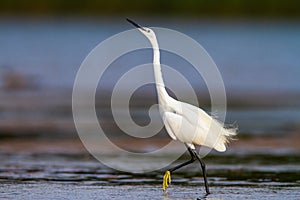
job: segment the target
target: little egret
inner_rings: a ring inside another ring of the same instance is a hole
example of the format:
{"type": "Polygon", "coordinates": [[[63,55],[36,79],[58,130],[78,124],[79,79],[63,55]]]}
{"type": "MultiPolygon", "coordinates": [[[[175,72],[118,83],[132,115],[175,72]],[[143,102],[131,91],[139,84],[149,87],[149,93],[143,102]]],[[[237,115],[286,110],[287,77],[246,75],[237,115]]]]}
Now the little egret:
{"type": "Polygon", "coordinates": [[[197,160],[199,161],[202,171],[204,179],[206,194],[210,194],[207,180],[205,163],[203,161],[196,150],[195,146],[204,146],[215,149],[220,152],[224,152],[226,149],[226,144],[228,143],[232,136],[236,135],[236,130],[232,129],[224,128],[224,126],[211,116],[201,109],[192,105],[179,101],[169,96],[166,90],[162,76],[160,61],[160,55],[159,46],[154,31],[147,27],[143,27],[128,18],[127,21],[137,28],[151,43],[153,50],[153,63],[156,86],[158,97],[159,109],[166,129],[170,137],[174,140],[178,140],[184,143],[188,151],[191,156],[191,160],[167,170],[163,178],[163,190],[166,190],[171,181],[171,173],[182,167],[192,163],[197,160]],[[211,131],[213,128],[214,132],[211,131]]]}

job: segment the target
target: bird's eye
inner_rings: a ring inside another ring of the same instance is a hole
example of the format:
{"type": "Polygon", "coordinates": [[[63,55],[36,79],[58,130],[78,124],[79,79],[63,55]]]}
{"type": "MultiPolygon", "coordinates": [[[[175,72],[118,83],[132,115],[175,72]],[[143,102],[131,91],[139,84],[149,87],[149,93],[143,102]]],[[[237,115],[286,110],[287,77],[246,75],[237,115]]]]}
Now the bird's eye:
{"type": "Polygon", "coordinates": [[[147,29],[147,32],[150,33],[150,31],[151,30],[147,29]]]}

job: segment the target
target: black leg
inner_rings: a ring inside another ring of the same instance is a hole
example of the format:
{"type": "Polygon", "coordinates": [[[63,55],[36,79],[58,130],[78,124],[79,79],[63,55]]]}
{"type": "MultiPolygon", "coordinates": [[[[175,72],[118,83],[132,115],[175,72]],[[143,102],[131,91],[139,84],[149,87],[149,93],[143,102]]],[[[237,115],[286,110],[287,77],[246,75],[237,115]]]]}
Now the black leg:
{"type": "Polygon", "coordinates": [[[187,165],[192,163],[197,159],[192,150],[187,146],[189,152],[191,156],[191,160],[185,162],[170,169],[166,171],[166,172],[163,178],[163,190],[165,191],[170,183],[171,183],[171,177],[170,173],[187,165]]]}
{"type": "Polygon", "coordinates": [[[196,159],[197,158],[192,158],[192,159],[179,165],[174,167],[174,168],[169,169],[170,172],[172,172],[189,164],[193,163],[196,159]]]}
{"type": "Polygon", "coordinates": [[[195,150],[190,148],[190,147],[186,145],[187,148],[191,156],[191,160],[188,161],[174,167],[168,170],[171,172],[175,172],[174,171],[183,167],[194,162],[196,160],[198,160],[201,166],[202,171],[205,184],[206,195],[210,194],[209,189],[206,173],[206,167],[204,162],[199,156],[195,150]]]}
{"type": "Polygon", "coordinates": [[[191,160],[185,162],[170,169],[168,170],[171,172],[172,172],[185,166],[194,162],[197,158],[191,148],[186,145],[187,148],[191,156],[191,160]]]}
{"type": "Polygon", "coordinates": [[[207,178],[206,171],[206,166],[204,162],[199,156],[195,150],[193,150],[195,156],[199,162],[201,166],[204,180],[205,184],[205,186],[206,194],[210,194],[209,189],[207,178]]]}

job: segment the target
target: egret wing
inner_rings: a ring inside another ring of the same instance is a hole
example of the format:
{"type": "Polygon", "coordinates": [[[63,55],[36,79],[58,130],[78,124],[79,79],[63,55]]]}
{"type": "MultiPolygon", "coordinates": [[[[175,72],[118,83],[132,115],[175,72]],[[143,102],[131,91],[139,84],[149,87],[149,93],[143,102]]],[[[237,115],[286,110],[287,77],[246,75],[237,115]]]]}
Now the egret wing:
{"type": "Polygon", "coordinates": [[[228,129],[224,128],[222,124],[218,121],[209,115],[203,110],[199,108],[189,104],[182,102],[178,102],[177,107],[175,108],[179,115],[182,117],[184,125],[181,129],[181,135],[186,134],[192,137],[192,144],[202,145],[213,148],[221,152],[226,150],[226,143],[228,143],[228,139],[236,134],[236,129],[228,129]],[[187,121],[188,123],[184,122],[187,121]]]}
{"type": "Polygon", "coordinates": [[[176,126],[177,126],[177,122],[180,121],[177,116],[171,115],[170,116],[171,112],[164,112],[163,115],[163,121],[166,129],[169,135],[173,140],[177,140],[177,139],[174,132],[175,131],[175,127],[174,129],[173,124],[176,126]]]}
{"type": "Polygon", "coordinates": [[[163,117],[165,126],[169,134],[173,139],[175,138],[181,141],[182,142],[192,145],[193,144],[193,140],[196,136],[197,131],[196,128],[198,127],[193,126],[187,119],[182,116],[178,114],[171,112],[164,112],[163,117]]]}

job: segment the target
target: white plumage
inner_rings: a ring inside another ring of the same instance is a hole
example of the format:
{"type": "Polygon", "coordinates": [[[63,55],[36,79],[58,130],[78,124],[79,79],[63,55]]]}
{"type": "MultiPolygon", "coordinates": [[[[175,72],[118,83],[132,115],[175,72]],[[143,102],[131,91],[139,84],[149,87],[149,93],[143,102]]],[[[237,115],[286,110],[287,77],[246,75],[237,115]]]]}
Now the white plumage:
{"type": "Polygon", "coordinates": [[[158,44],[155,33],[150,29],[139,25],[131,20],[126,19],[132,24],[143,34],[147,37],[151,44],[153,49],[153,63],[156,86],[158,96],[159,108],[165,127],[170,137],[174,140],[178,140],[186,144],[188,150],[192,157],[191,160],[170,169],[165,173],[163,180],[163,189],[165,191],[171,181],[171,172],[172,172],[197,160],[200,162],[203,174],[205,184],[206,194],[209,194],[209,190],[207,178],[206,176],[205,165],[195,150],[195,145],[210,147],[220,152],[226,151],[226,145],[232,136],[236,135],[236,129],[225,129],[222,124],[211,116],[207,114],[204,110],[195,106],[176,100],[168,95],[164,83],[161,71],[160,58],[160,53],[158,44]]]}
{"type": "MultiPolygon", "coordinates": [[[[236,135],[235,129],[225,129],[220,122],[219,122],[211,116],[201,109],[192,105],[182,102],[176,100],[169,96],[165,96],[166,100],[160,102],[160,111],[163,117],[163,121],[167,131],[171,138],[185,143],[193,149],[195,149],[194,145],[198,145],[213,148],[218,151],[223,152],[226,150],[226,145],[230,137],[236,135]],[[163,105],[167,102],[167,106],[163,105]]],[[[158,98],[162,98],[160,94],[158,98]]]]}
{"type": "Polygon", "coordinates": [[[187,144],[190,148],[195,149],[195,145],[201,145],[209,147],[221,152],[226,151],[226,145],[231,136],[236,135],[236,129],[227,129],[215,119],[200,108],[194,106],[183,102],[178,101],[168,95],[166,91],[161,71],[159,46],[154,31],[146,27],[142,27],[131,20],[126,19],[131,23],[138,28],[138,29],[151,43],[153,50],[153,62],[157,93],[158,93],[158,100],[160,108],[160,113],[163,119],[164,124],[168,133],[172,139],[180,141],[187,144]]]}
{"type": "Polygon", "coordinates": [[[226,151],[226,145],[228,142],[230,137],[236,135],[236,129],[226,129],[215,119],[200,108],[183,102],[178,101],[168,95],[166,91],[161,71],[159,46],[154,31],[149,28],[143,27],[138,27],[139,30],[147,37],[151,44],[153,49],[153,58],[154,72],[158,96],[158,100],[160,108],[160,113],[163,119],[164,124],[168,133],[172,139],[181,141],[193,149],[195,149],[195,145],[201,145],[209,147],[221,152],[226,151]]]}

